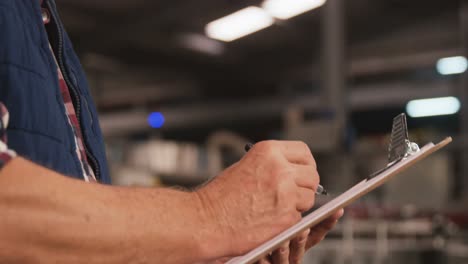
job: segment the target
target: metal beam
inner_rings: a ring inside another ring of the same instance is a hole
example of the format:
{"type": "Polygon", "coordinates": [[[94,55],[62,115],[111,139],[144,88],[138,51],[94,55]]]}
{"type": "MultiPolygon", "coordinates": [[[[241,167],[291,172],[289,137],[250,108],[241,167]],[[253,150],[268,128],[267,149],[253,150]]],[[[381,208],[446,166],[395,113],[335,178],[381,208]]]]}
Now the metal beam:
{"type": "MultiPolygon", "coordinates": [[[[248,101],[221,101],[178,106],[162,106],[157,109],[164,114],[165,118],[164,130],[175,130],[209,126],[213,124],[225,124],[263,119],[272,119],[281,117],[291,103],[305,111],[311,112],[323,110],[322,105],[322,98],[317,95],[311,94],[298,97],[293,101],[283,97],[264,98],[248,101]]],[[[366,86],[354,87],[350,89],[349,104],[350,109],[355,110],[377,109],[388,107],[402,107],[410,100],[418,98],[440,97],[453,95],[453,83],[445,80],[444,82],[410,83],[377,84],[366,86]]],[[[148,131],[150,128],[147,123],[148,111],[109,113],[100,115],[101,126],[105,135],[110,136],[121,135],[144,131],[148,131]]]]}
{"type": "MultiPolygon", "coordinates": [[[[464,136],[468,135],[468,72],[465,72],[462,76],[458,91],[460,100],[462,105],[460,113],[460,135],[464,136]]],[[[460,188],[457,190],[459,198],[464,198],[468,199],[468,147],[463,147],[460,152],[460,169],[458,178],[460,183],[460,188]]],[[[464,52],[465,57],[468,57],[468,3],[465,1],[460,1],[460,26],[463,54],[464,52]]]]}
{"type": "Polygon", "coordinates": [[[341,131],[336,135],[342,135],[346,125],[347,105],[348,103],[346,91],[347,65],[345,57],[345,40],[344,17],[344,0],[328,0],[324,7],[323,18],[322,16],[323,54],[322,60],[324,72],[323,79],[323,90],[327,104],[325,107],[334,113],[334,122],[338,122],[336,127],[341,131]]]}

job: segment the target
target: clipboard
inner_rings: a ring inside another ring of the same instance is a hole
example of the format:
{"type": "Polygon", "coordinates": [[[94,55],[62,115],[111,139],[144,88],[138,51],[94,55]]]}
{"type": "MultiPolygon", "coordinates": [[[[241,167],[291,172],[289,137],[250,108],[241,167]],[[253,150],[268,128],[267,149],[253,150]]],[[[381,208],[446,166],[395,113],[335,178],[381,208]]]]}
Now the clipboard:
{"type": "Polygon", "coordinates": [[[392,178],[421,160],[447,145],[453,140],[450,136],[446,138],[438,144],[429,143],[420,149],[416,144],[409,141],[406,124],[406,116],[402,114],[394,118],[391,138],[389,146],[389,164],[383,169],[373,174],[355,185],[340,195],[320,207],[308,215],[302,218],[298,223],[282,232],[273,238],[242,256],[231,259],[227,264],[248,264],[253,263],[269,253],[280,247],[281,244],[292,239],[302,232],[318,224],[329,217],[338,210],[347,206],[359,198],[380,186],[392,178]]]}

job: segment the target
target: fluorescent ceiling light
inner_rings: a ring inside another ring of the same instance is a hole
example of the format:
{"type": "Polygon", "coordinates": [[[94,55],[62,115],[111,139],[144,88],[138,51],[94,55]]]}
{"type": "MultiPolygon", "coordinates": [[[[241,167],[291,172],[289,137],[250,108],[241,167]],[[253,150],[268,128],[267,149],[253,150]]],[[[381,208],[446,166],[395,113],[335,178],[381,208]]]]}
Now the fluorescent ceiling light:
{"type": "Polygon", "coordinates": [[[262,5],[262,8],[266,10],[270,15],[279,19],[288,19],[321,6],[327,1],[325,0],[265,0],[262,5]]]}
{"type": "Polygon", "coordinates": [[[459,74],[464,72],[466,71],[468,67],[468,63],[467,59],[463,56],[456,56],[454,57],[450,57],[439,59],[436,66],[438,72],[443,75],[459,74]]]}
{"type": "Polygon", "coordinates": [[[214,21],[213,21],[206,25],[205,30],[206,34],[211,38],[229,42],[268,27],[274,23],[274,19],[261,8],[251,6],[246,8],[214,21]]]}
{"type": "Polygon", "coordinates": [[[189,33],[185,34],[178,35],[178,40],[180,44],[186,48],[196,51],[205,53],[211,55],[221,55],[224,51],[224,44],[220,42],[213,39],[209,38],[205,35],[199,34],[194,34],[189,33]]]}
{"type": "Polygon", "coordinates": [[[460,109],[461,105],[459,99],[455,97],[444,97],[440,98],[436,98],[415,100],[410,101],[406,106],[406,110],[410,117],[415,117],[439,116],[442,115],[449,115],[457,113],[460,109]]]}

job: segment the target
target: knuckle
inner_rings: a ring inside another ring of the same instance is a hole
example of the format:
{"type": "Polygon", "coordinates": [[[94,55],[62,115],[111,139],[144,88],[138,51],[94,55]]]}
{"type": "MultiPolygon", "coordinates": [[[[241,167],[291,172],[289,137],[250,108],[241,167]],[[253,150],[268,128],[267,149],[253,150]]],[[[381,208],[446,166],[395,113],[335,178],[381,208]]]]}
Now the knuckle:
{"type": "Polygon", "coordinates": [[[303,147],[302,145],[304,156],[308,158],[309,160],[310,165],[314,167],[315,168],[317,167],[316,162],[311,150],[307,144],[303,142],[302,141],[303,147]]]}
{"type": "Polygon", "coordinates": [[[311,164],[314,168],[317,168],[317,165],[314,157],[310,151],[309,149],[310,156],[311,164]]]}
{"type": "Polygon", "coordinates": [[[302,232],[296,239],[298,243],[301,243],[308,238],[309,233],[309,229],[306,229],[308,230],[302,232]]]}
{"type": "Polygon", "coordinates": [[[293,146],[302,146],[307,145],[304,141],[300,140],[293,140],[289,141],[285,141],[288,142],[286,143],[293,144],[293,146]]]}
{"type": "Polygon", "coordinates": [[[295,256],[297,255],[293,256],[292,256],[290,260],[291,263],[293,264],[297,264],[301,263],[301,256],[295,256]]]}
{"type": "Polygon", "coordinates": [[[302,194],[298,194],[297,200],[298,199],[297,203],[298,205],[298,210],[300,207],[301,211],[306,211],[310,209],[314,206],[315,200],[315,194],[313,191],[309,191],[306,193],[302,194]]]}
{"type": "Polygon", "coordinates": [[[320,182],[320,177],[317,171],[315,169],[313,174],[312,172],[312,177],[310,179],[311,182],[313,187],[315,188],[313,189],[317,189],[317,188],[320,182]]]}
{"type": "Polygon", "coordinates": [[[270,160],[270,164],[269,165],[272,171],[277,175],[281,175],[283,174],[285,170],[284,166],[280,160],[275,158],[274,158],[270,160]]]}
{"type": "Polygon", "coordinates": [[[263,141],[256,143],[254,147],[258,150],[264,152],[268,153],[273,151],[275,148],[277,144],[277,142],[273,140],[265,140],[267,141],[263,141]]]}
{"type": "Polygon", "coordinates": [[[314,197],[309,200],[307,205],[307,209],[305,210],[308,210],[312,208],[314,206],[315,202],[315,194],[314,197]]]}
{"type": "Polygon", "coordinates": [[[305,149],[303,150],[307,150],[308,152],[309,148],[308,145],[303,141],[298,141],[298,143],[305,149]]]}
{"type": "Polygon", "coordinates": [[[275,161],[270,164],[271,172],[271,176],[276,183],[288,183],[287,186],[292,186],[292,183],[295,183],[293,175],[294,175],[294,170],[287,166],[287,165],[280,161],[275,161]]]}
{"type": "Polygon", "coordinates": [[[313,156],[311,151],[307,143],[303,142],[304,141],[299,141],[299,145],[300,145],[302,149],[304,154],[310,156],[313,160],[313,156]]]}
{"type": "Polygon", "coordinates": [[[314,205],[316,196],[315,191],[310,191],[309,194],[309,196],[307,200],[310,206],[312,207],[314,205]]]}
{"type": "Polygon", "coordinates": [[[286,244],[280,247],[279,252],[282,255],[289,255],[289,251],[290,251],[289,247],[289,243],[287,244],[286,244]]]}
{"type": "Polygon", "coordinates": [[[307,236],[303,237],[299,237],[297,241],[297,244],[301,247],[302,247],[306,244],[307,240],[307,236]]]}
{"type": "Polygon", "coordinates": [[[299,212],[303,212],[307,211],[306,205],[305,207],[303,204],[299,204],[296,206],[296,210],[301,211],[299,212]]]}

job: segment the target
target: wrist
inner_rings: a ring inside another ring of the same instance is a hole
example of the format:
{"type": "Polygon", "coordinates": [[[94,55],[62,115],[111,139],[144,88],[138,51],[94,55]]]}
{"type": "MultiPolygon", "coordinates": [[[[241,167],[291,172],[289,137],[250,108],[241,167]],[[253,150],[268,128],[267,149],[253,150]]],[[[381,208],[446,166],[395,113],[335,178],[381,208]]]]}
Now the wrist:
{"type": "Polygon", "coordinates": [[[204,259],[217,259],[221,257],[232,255],[232,246],[231,244],[232,232],[225,220],[226,210],[223,210],[223,207],[218,204],[218,200],[208,188],[205,187],[192,193],[196,206],[199,222],[199,234],[198,238],[201,239],[198,242],[200,246],[199,250],[204,259]]]}

